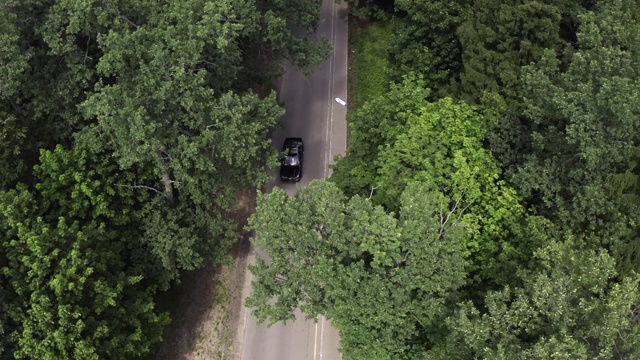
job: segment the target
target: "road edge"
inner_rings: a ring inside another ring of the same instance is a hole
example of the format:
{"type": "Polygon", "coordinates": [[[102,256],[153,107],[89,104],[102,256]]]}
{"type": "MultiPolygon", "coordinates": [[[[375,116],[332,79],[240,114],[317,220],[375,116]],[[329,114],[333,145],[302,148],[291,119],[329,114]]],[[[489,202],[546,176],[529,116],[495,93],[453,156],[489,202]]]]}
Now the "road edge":
{"type": "MultiPolygon", "coordinates": [[[[244,301],[251,291],[251,285],[253,277],[251,273],[247,267],[255,261],[255,250],[249,239],[254,235],[252,234],[247,236],[250,248],[249,253],[246,257],[246,261],[242,265],[244,268],[244,276],[242,288],[240,292],[240,296],[242,300],[241,307],[238,316],[239,316],[238,327],[236,333],[236,337],[235,341],[238,346],[233,359],[241,359],[244,347],[242,345],[244,341],[246,327],[247,313],[250,310],[245,306],[244,301]]],[[[241,261],[237,261],[236,266],[240,265],[241,261]]]]}

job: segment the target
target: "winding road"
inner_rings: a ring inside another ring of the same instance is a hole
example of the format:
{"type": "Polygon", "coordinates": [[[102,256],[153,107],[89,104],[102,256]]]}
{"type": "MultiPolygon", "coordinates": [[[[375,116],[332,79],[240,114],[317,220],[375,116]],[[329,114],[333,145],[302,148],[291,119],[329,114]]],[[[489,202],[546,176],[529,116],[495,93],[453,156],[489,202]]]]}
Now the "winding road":
{"type": "MultiPolygon", "coordinates": [[[[346,107],[335,101],[335,97],[346,100],[347,96],[347,62],[348,46],[347,5],[345,1],[338,3],[333,0],[323,0],[321,11],[321,22],[316,36],[329,38],[334,50],[332,56],[326,61],[310,76],[305,76],[292,66],[288,66],[280,87],[279,99],[284,105],[286,110],[283,126],[276,131],[273,138],[274,146],[280,147],[285,137],[302,137],[305,144],[305,152],[303,177],[298,186],[306,186],[312,179],[325,178],[330,175],[329,167],[335,155],[345,153],[347,129],[346,120],[346,107]]],[[[296,312],[296,320],[285,325],[278,323],[269,328],[264,324],[258,325],[255,318],[251,316],[250,309],[245,311],[241,322],[239,339],[241,343],[240,360],[340,360],[338,331],[324,318],[320,318],[315,321],[305,319],[304,315],[296,312]]],[[[290,196],[296,193],[296,185],[274,181],[267,190],[277,186],[285,189],[290,196]]],[[[248,283],[252,276],[248,273],[248,283]]],[[[259,253],[255,256],[265,256],[259,253]]]]}

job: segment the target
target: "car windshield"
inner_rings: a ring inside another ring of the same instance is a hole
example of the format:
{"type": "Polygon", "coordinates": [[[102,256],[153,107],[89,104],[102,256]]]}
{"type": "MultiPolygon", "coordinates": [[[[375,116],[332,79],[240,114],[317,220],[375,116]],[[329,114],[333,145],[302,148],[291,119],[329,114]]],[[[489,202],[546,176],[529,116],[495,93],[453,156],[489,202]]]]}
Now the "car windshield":
{"type": "Polygon", "coordinates": [[[283,164],[289,166],[295,166],[299,165],[300,162],[298,157],[296,156],[286,156],[283,161],[283,164]]]}

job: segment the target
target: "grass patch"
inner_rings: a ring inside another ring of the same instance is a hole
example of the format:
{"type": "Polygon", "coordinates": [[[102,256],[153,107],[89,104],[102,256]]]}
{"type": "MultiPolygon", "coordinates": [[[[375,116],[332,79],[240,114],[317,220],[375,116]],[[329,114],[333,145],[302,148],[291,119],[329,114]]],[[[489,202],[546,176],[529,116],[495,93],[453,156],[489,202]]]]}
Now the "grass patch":
{"type": "Polygon", "coordinates": [[[389,81],[388,70],[390,66],[388,52],[395,40],[392,21],[380,20],[368,22],[354,20],[353,17],[350,21],[349,46],[349,79],[348,88],[350,109],[355,110],[361,107],[367,100],[384,95],[388,88],[389,81]]]}

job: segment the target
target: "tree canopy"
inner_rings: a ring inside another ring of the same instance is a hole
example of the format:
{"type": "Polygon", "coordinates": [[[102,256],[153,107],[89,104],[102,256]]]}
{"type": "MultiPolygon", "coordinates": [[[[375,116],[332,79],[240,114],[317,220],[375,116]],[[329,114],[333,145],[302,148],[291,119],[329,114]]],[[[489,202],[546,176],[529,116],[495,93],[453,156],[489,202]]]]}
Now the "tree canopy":
{"type": "Polygon", "coordinates": [[[133,1],[103,0],[9,1],[0,4],[0,178],[0,261],[2,289],[0,294],[3,356],[7,358],[133,358],[144,356],[159,339],[169,317],[154,310],[154,296],[179,281],[181,272],[198,269],[208,262],[227,263],[230,249],[237,236],[238,221],[230,215],[240,190],[262,186],[269,178],[263,169],[277,157],[268,139],[283,112],[274,92],[258,91],[282,74],[284,60],[308,73],[328,55],[328,41],[310,39],[319,23],[320,1],[299,0],[287,2],[195,0],[133,1]]]}
{"type": "Polygon", "coordinates": [[[0,226],[3,236],[2,246],[5,258],[0,269],[2,276],[8,328],[12,343],[11,349],[15,358],[68,358],[95,359],[108,357],[124,358],[148,353],[151,344],[159,340],[169,317],[155,312],[153,296],[156,288],[146,274],[152,265],[139,261],[146,249],[135,229],[145,214],[140,204],[144,200],[127,191],[118,191],[114,184],[135,174],[122,174],[114,163],[80,150],[68,151],[59,146],[53,151],[42,151],[39,164],[35,170],[38,181],[33,191],[21,184],[14,189],[1,194],[0,226]]]}
{"type": "Polygon", "coordinates": [[[443,221],[450,213],[440,209],[441,196],[423,184],[415,183],[408,186],[402,196],[402,204],[398,219],[367,199],[357,196],[347,199],[332,182],[314,181],[306,188],[301,189],[291,199],[280,188],[259,197],[257,212],[250,218],[249,226],[256,234],[254,243],[270,255],[269,262],[259,259],[250,269],[255,275],[252,293],[247,299],[246,306],[255,307],[254,314],[262,321],[290,320],[297,306],[311,318],[324,314],[340,329],[342,349],[345,357],[355,359],[411,359],[423,354],[429,343],[442,335],[439,328],[447,313],[447,306],[455,297],[455,291],[464,284],[465,264],[460,240],[461,228],[454,220],[443,221]]]}
{"type": "MultiPolygon", "coordinates": [[[[640,355],[640,322],[638,149],[639,19],[636,0],[583,1],[523,1],[417,2],[396,0],[392,9],[372,0],[367,6],[377,5],[373,21],[383,21],[393,35],[386,54],[390,66],[388,91],[351,110],[349,148],[338,160],[329,183],[315,182],[289,198],[279,190],[259,197],[258,212],[250,219],[256,245],[270,256],[270,261],[260,261],[251,269],[255,276],[254,290],[247,302],[261,321],[289,320],[297,306],[310,318],[325,314],[340,331],[344,359],[628,359],[640,355]]],[[[352,62],[356,73],[371,71],[352,62]]],[[[367,23],[361,22],[359,33],[366,33],[367,23]]]]}

